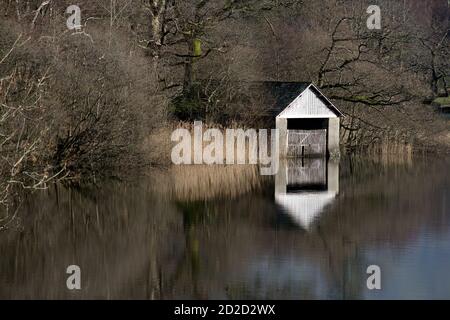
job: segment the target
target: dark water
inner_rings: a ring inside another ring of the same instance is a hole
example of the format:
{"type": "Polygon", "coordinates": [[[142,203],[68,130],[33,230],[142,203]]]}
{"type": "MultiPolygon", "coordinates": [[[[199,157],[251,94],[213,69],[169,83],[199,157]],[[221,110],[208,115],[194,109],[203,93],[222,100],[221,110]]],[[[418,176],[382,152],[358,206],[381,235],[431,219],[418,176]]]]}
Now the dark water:
{"type": "Polygon", "coordinates": [[[0,298],[78,299],[82,298],[123,299],[381,299],[450,299],[450,185],[449,159],[422,158],[418,159],[342,159],[340,163],[313,161],[283,163],[277,178],[261,177],[255,167],[178,167],[165,172],[153,172],[132,182],[105,182],[95,187],[69,188],[54,186],[47,190],[26,196],[15,218],[0,234],[0,298]],[[74,264],[80,266],[82,290],[72,292],[66,288],[66,267],[74,264]],[[366,268],[371,265],[379,265],[382,273],[382,290],[368,291],[366,268]]]}

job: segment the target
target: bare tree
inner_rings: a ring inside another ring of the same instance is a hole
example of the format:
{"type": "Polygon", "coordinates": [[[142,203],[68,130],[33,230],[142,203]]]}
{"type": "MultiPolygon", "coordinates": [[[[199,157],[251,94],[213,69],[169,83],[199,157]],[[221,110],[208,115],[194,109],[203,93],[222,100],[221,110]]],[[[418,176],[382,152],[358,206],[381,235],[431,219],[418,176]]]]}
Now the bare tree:
{"type": "Polygon", "coordinates": [[[43,93],[41,89],[47,82],[47,74],[33,75],[28,69],[10,62],[9,60],[13,60],[14,52],[22,47],[28,42],[30,38],[24,39],[21,33],[0,60],[0,68],[2,72],[0,80],[0,155],[0,205],[5,209],[6,215],[1,220],[11,222],[12,195],[16,194],[16,188],[35,189],[45,188],[48,182],[52,180],[63,172],[53,174],[42,167],[32,165],[37,163],[39,157],[43,156],[41,147],[47,130],[41,126],[38,120],[42,111],[41,104],[43,93]]]}
{"type": "MultiPolygon", "coordinates": [[[[163,59],[169,67],[183,67],[182,80],[178,85],[183,87],[183,91],[188,92],[194,80],[194,63],[207,57],[213,52],[226,53],[226,45],[213,37],[213,30],[218,24],[226,20],[231,19],[242,13],[253,13],[263,11],[268,11],[281,6],[287,7],[297,5],[303,1],[296,0],[284,0],[280,1],[270,0],[261,1],[251,0],[244,1],[238,0],[227,1],[223,0],[197,0],[193,2],[174,0],[143,0],[144,6],[149,13],[151,21],[151,39],[148,43],[153,52],[153,56],[163,59]]],[[[163,77],[161,80],[168,86],[175,85],[163,77]]]]}
{"type": "Polygon", "coordinates": [[[438,96],[441,92],[448,96],[448,77],[450,74],[450,64],[448,57],[450,54],[449,29],[444,29],[438,26],[433,26],[425,31],[422,30],[416,34],[413,38],[415,46],[415,50],[411,50],[412,55],[411,64],[412,70],[427,75],[429,87],[434,97],[438,96]],[[419,49],[417,46],[419,44],[419,49]]]}

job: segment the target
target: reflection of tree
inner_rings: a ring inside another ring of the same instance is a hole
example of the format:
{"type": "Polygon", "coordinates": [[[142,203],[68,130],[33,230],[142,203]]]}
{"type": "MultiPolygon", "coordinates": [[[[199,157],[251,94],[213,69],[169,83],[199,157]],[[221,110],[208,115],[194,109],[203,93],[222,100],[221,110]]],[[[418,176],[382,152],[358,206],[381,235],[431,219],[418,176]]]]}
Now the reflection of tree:
{"type": "Polygon", "coordinates": [[[23,231],[11,230],[0,233],[0,248],[2,255],[0,281],[4,284],[0,289],[0,298],[43,298],[47,299],[86,298],[109,298],[114,299],[147,298],[152,299],[160,297],[162,275],[158,265],[165,265],[164,276],[170,273],[170,261],[176,257],[180,251],[177,246],[180,225],[173,207],[164,204],[145,192],[145,187],[128,187],[115,183],[111,183],[100,189],[94,188],[77,190],[59,187],[31,196],[23,203],[20,214],[23,231]],[[80,265],[82,273],[82,291],[75,294],[69,292],[65,286],[66,277],[65,268],[72,264],[80,265]]]}
{"type": "Polygon", "coordinates": [[[192,285],[192,293],[194,297],[198,299],[202,298],[201,293],[198,287],[198,276],[201,271],[200,241],[197,237],[195,230],[195,226],[207,226],[209,222],[213,222],[217,215],[209,211],[206,203],[202,202],[183,203],[179,201],[178,206],[183,216],[183,226],[185,242],[185,250],[183,258],[179,264],[178,263],[177,271],[171,281],[171,287],[175,286],[177,282],[185,280],[182,278],[187,276],[192,285]],[[187,269],[189,271],[186,276],[187,269]]]}

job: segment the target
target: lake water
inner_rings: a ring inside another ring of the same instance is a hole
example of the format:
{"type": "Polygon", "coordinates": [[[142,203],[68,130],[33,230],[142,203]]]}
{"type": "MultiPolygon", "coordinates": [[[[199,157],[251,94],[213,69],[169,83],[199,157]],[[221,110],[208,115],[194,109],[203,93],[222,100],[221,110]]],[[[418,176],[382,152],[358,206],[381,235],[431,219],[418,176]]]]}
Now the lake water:
{"type": "Polygon", "coordinates": [[[277,177],[262,177],[256,167],[247,166],[225,167],[175,167],[168,170],[156,170],[126,182],[110,181],[93,186],[74,187],[52,186],[47,190],[24,196],[16,216],[0,234],[0,299],[29,299],[274,299],[450,299],[450,158],[344,158],[338,163],[313,160],[283,162],[277,177]],[[69,291],[66,286],[66,267],[77,264],[81,269],[81,291],[69,291]],[[367,269],[371,264],[381,267],[382,289],[371,291],[366,287],[367,269]]]}

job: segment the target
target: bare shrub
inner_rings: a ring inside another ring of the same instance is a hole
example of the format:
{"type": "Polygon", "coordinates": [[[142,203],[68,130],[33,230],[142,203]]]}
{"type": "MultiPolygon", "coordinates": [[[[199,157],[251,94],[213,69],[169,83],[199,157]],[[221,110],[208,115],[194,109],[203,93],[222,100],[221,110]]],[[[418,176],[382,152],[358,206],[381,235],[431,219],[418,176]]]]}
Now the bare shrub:
{"type": "Polygon", "coordinates": [[[104,27],[94,26],[83,34],[72,34],[65,31],[63,23],[51,37],[36,30],[32,32],[11,21],[0,23],[0,174],[0,201],[6,205],[14,187],[32,189],[45,188],[50,181],[58,179],[90,178],[102,175],[116,175],[119,168],[126,174],[128,168],[148,163],[142,152],[144,138],[165,123],[165,97],[157,92],[154,72],[143,55],[135,50],[135,44],[130,42],[119,30],[113,38],[104,38],[104,27]]]}

